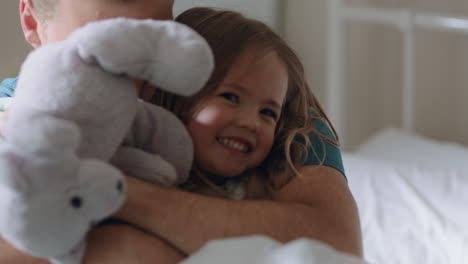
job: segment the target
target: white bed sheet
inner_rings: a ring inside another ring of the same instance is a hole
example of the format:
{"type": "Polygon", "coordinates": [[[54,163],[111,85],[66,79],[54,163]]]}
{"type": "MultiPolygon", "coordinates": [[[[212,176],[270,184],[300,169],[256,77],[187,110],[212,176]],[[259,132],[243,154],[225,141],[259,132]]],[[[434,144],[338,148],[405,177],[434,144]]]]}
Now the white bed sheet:
{"type": "Polygon", "coordinates": [[[396,130],[386,130],[362,145],[356,153],[345,153],[343,157],[350,188],[357,202],[362,223],[365,257],[370,263],[387,264],[412,264],[416,263],[435,264],[468,264],[468,150],[460,145],[432,141],[426,138],[396,130]]]}
{"type": "Polygon", "coordinates": [[[350,255],[338,252],[329,246],[317,241],[309,239],[299,239],[286,244],[282,244],[274,240],[264,236],[249,236],[245,237],[235,238],[220,240],[216,240],[209,242],[206,246],[179,264],[366,264],[362,260],[350,255]]]}

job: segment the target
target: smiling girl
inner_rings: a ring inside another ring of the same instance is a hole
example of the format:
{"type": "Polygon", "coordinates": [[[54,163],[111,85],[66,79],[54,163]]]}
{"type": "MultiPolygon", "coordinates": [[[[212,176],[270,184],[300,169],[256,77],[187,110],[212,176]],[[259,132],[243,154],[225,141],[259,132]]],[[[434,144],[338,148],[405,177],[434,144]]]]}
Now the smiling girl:
{"type": "MultiPolygon", "coordinates": [[[[297,169],[310,158],[317,160],[317,165],[330,163],[326,156],[339,154],[335,134],[324,112],[305,81],[302,66],[298,58],[285,42],[280,38],[266,25],[258,21],[246,19],[237,13],[229,11],[218,11],[206,8],[194,8],[180,15],[176,20],[193,28],[207,39],[214,52],[216,63],[216,69],[206,87],[195,96],[186,98],[162,92],[156,94],[153,100],[174,112],[185,122],[193,139],[195,150],[195,162],[190,181],[183,187],[189,190],[223,197],[253,199],[270,199],[273,193],[279,190],[294,177],[300,176],[297,169]],[[315,150],[313,145],[317,145],[322,148],[325,143],[330,152],[315,150]],[[315,125],[318,121],[322,129],[325,128],[325,132],[318,130],[315,125]]],[[[330,165],[342,171],[341,163],[330,165]]]]}
{"type": "Polygon", "coordinates": [[[189,180],[180,188],[169,189],[128,177],[128,195],[123,207],[116,217],[134,225],[159,238],[179,251],[182,257],[189,256],[210,241],[217,239],[261,234],[282,242],[287,242],[300,238],[312,238],[328,244],[338,250],[358,256],[362,255],[361,233],[356,205],[346,181],[336,135],[323,110],[306,83],[302,64],[290,47],[267,26],[259,21],[248,19],[236,12],[199,8],[193,8],[179,15],[175,20],[191,27],[207,40],[214,54],[215,68],[210,80],[200,92],[190,97],[182,97],[159,91],[152,98],[152,102],[165,107],[176,114],[186,125],[194,141],[195,159],[189,180]]]}

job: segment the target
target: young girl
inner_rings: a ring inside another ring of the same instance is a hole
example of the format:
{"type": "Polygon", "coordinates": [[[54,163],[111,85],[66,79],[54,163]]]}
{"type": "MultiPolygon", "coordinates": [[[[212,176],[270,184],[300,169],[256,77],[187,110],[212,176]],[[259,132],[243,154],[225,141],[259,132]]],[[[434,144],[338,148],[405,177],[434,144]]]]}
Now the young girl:
{"type": "Polygon", "coordinates": [[[336,146],[336,136],[325,114],[306,83],[302,66],[298,58],[282,39],[263,23],[248,19],[235,12],[221,11],[205,8],[194,8],[183,13],[175,20],[193,28],[207,40],[213,50],[216,68],[206,86],[197,94],[191,97],[181,97],[160,91],[153,96],[152,101],[169,109],[179,116],[186,125],[193,139],[195,150],[195,160],[190,178],[181,188],[190,192],[147,184],[129,177],[127,201],[117,217],[135,225],[156,236],[179,250],[183,256],[191,254],[212,239],[260,234],[285,242],[302,237],[309,237],[328,243],[338,250],[361,256],[360,230],[356,207],[345,181],[339,150],[336,146]]]}
{"type": "MultiPolygon", "coordinates": [[[[194,97],[183,98],[164,93],[153,95],[153,101],[174,111],[186,124],[193,138],[195,149],[195,165],[189,181],[179,189],[169,189],[128,177],[127,201],[116,217],[132,225],[120,224],[101,226],[93,230],[88,237],[86,263],[175,263],[194,252],[213,239],[261,234],[286,242],[302,237],[309,237],[329,244],[339,250],[361,256],[360,228],[355,204],[344,177],[340,154],[331,125],[305,82],[301,63],[288,46],[263,23],[247,19],[235,12],[198,8],[183,13],[176,20],[193,28],[208,40],[215,54],[216,68],[207,86],[194,97]]],[[[1,261],[16,263],[32,262],[29,258],[0,243],[1,261]]],[[[134,1],[134,5],[149,5],[165,1],[134,1]]],[[[109,2],[94,1],[105,5],[109,2]]],[[[141,8],[143,13],[150,8],[141,8]]]]}
{"type": "Polygon", "coordinates": [[[322,152],[321,157],[310,144],[309,133],[319,144],[328,144],[330,149],[336,144],[335,133],[331,133],[331,126],[319,103],[313,95],[304,79],[303,68],[298,58],[285,42],[266,25],[258,21],[246,19],[237,13],[228,11],[217,11],[205,8],[194,8],[180,15],[176,20],[193,28],[208,41],[214,52],[216,68],[206,87],[195,96],[187,98],[164,92],[156,93],[152,101],[167,108],[177,114],[186,124],[194,142],[195,150],[195,162],[191,177],[183,187],[191,191],[220,196],[253,199],[271,199],[273,193],[282,188],[291,178],[300,176],[297,169],[311,155],[316,159],[327,159],[326,154],[322,152]],[[314,119],[326,125],[327,135],[323,135],[314,125],[314,119]]]}
{"type": "Polygon", "coordinates": [[[314,238],[330,244],[338,250],[361,256],[360,232],[357,210],[344,178],[340,153],[336,145],[336,136],[326,116],[305,81],[303,68],[298,58],[285,42],[263,23],[248,19],[237,13],[229,11],[218,11],[206,8],[196,8],[184,12],[175,20],[193,28],[206,39],[212,48],[215,59],[215,70],[205,88],[194,96],[186,98],[159,91],[153,96],[152,101],[169,109],[178,115],[186,125],[193,139],[195,150],[195,160],[190,179],[181,187],[189,192],[152,186],[132,178],[128,179],[129,193],[127,201],[117,217],[134,224],[157,236],[180,251],[182,256],[189,255],[213,239],[260,234],[285,242],[302,237],[314,238]]]}

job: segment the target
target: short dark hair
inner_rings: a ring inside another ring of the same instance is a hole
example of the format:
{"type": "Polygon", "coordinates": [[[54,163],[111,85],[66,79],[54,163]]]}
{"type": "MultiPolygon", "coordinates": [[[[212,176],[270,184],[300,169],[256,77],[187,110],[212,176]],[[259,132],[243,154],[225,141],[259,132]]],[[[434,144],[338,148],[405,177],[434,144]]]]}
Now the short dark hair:
{"type": "Polygon", "coordinates": [[[38,17],[41,21],[44,21],[51,18],[54,15],[56,6],[56,0],[32,0],[36,13],[38,17]]]}

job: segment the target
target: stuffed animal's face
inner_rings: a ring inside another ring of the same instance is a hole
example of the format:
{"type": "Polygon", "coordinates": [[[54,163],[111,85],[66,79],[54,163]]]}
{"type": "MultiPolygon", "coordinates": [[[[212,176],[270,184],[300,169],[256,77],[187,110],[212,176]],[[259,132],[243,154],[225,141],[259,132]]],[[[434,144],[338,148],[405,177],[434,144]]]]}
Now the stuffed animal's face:
{"type": "MultiPolygon", "coordinates": [[[[125,187],[122,175],[116,169],[101,162],[85,160],[81,162],[81,166],[69,169],[75,171],[78,176],[72,184],[64,173],[62,183],[56,181],[47,185],[45,182],[32,183],[33,180],[17,177],[15,181],[10,180],[3,182],[0,186],[0,206],[4,215],[0,219],[0,228],[0,232],[5,239],[15,238],[11,241],[21,241],[21,244],[14,244],[19,248],[31,253],[36,253],[42,256],[58,256],[64,252],[68,252],[77,246],[77,241],[82,241],[90,227],[117,210],[123,202],[125,191],[125,187]],[[18,239],[23,237],[28,239],[18,239]]],[[[21,158],[13,156],[9,153],[0,151],[0,165],[4,172],[18,172],[16,164],[21,163],[21,158]]],[[[47,171],[48,164],[44,164],[42,172],[47,171]]],[[[36,172],[41,173],[41,168],[35,167],[36,172]]],[[[28,166],[24,166],[24,172],[28,171],[28,166]]]]}

